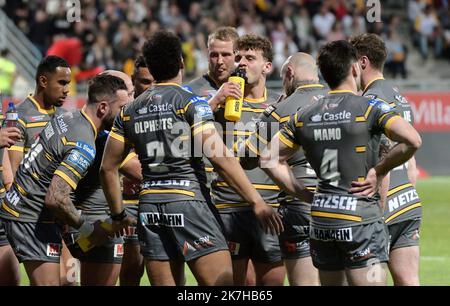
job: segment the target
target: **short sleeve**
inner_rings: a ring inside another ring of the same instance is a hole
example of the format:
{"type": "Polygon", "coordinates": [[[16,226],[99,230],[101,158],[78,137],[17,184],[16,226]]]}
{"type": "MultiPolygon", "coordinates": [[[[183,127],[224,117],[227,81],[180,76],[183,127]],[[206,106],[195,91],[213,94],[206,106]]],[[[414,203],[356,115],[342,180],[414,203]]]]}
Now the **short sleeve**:
{"type": "Polygon", "coordinates": [[[391,124],[397,119],[401,118],[399,114],[392,109],[387,103],[377,99],[373,99],[369,101],[368,111],[368,116],[367,120],[369,125],[372,132],[376,134],[383,133],[389,137],[389,129],[391,124]]]}
{"type": "Polygon", "coordinates": [[[189,101],[184,108],[184,116],[188,124],[190,125],[193,136],[205,130],[215,128],[214,123],[214,116],[212,111],[207,101],[203,98],[196,96],[192,96],[189,101]]]}
{"type": "Polygon", "coordinates": [[[75,190],[79,181],[85,176],[88,171],[89,167],[93,164],[95,157],[95,149],[91,146],[85,143],[81,142],[77,142],[77,146],[69,150],[65,155],[63,160],[59,166],[56,170],[54,174],[59,176],[63,179],[75,190]]]}
{"type": "Polygon", "coordinates": [[[297,137],[298,131],[298,130],[302,128],[303,124],[301,120],[299,119],[301,114],[297,113],[296,114],[292,116],[289,120],[278,133],[280,141],[284,143],[287,146],[293,149],[297,149],[300,147],[300,143],[297,137]]]}

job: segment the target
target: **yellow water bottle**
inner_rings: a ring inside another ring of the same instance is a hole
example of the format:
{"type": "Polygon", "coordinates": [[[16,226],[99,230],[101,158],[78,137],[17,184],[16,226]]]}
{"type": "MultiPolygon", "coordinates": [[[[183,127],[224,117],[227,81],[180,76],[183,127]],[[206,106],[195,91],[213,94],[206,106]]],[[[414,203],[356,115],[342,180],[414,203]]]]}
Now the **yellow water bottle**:
{"type": "MultiPolygon", "coordinates": [[[[91,242],[89,238],[90,234],[86,236],[82,234],[81,234],[77,240],[76,241],[80,247],[82,251],[86,253],[90,250],[96,246],[91,242]]],[[[109,232],[112,232],[112,222],[111,218],[108,218],[100,222],[102,223],[99,225],[104,229],[109,232]]],[[[92,232],[93,230],[93,224],[92,226],[92,232]]]]}
{"type": "Polygon", "coordinates": [[[226,98],[225,103],[225,112],[224,116],[226,120],[231,121],[239,121],[241,117],[242,108],[244,92],[245,80],[245,70],[238,70],[235,74],[229,77],[228,81],[240,84],[241,96],[240,100],[230,96],[226,98]]]}

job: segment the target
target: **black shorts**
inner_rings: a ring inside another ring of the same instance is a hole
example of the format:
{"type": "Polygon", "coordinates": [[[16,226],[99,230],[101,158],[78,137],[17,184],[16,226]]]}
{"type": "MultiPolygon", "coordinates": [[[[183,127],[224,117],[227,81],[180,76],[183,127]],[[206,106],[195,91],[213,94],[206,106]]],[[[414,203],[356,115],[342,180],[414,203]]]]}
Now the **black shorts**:
{"type": "MultiPolygon", "coordinates": [[[[107,242],[101,246],[97,246],[93,248],[87,252],[83,252],[76,241],[80,237],[79,231],[73,228],[70,228],[69,232],[64,234],[63,237],[65,243],[72,255],[74,257],[78,259],[82,262],[117,264],[121,264],[123,256],[123,237],[118,237],[108,238],[107,242]]],[[[84,219],[92,223],[98,220],[103,220],[107,218],[107,215],[93,216],[89,216],[83,215],[84,219]]]]}
{"type": "Polygon", "coordinates": [[[232,259],[240,259],[249,258],[256,262],[265,263],[276,263],[282,261],[280,246],[278,236],[265,233],[256,217],[252,211],[221,212],[219,209],[219,213],[223,223],[225,236],[231,253],[232,259]]]}
{"type": "Polygon", "coordinates": [[[6,233],[4,229],[2,221],[0,219],[0,247],[2,246],[9,245],[9,242],[7,238],[6,233]]]}
{"type": "Polygon", "coordinates": [[[309,231],[311,218],[310,213],[300,206],[298,205],[290,204],[282,205],[279,206],[278,212],[282,217],[284,227],[284,231],[280,234],[279,239],[281,251],[283,259],[296,259],[310,257],[310,246],[309,231]]]}
{"type": "Polygon", "coordinates": [[[389,254],[388,247],[388,235],[387,228],[383,220],[380,220],[375,222],[366,224],[343,228],[321,228],[311,224],[310,231],[310,239],[311,255],[314,266],[321,270],[327,270],[332,271],[347,269],[354,269],[367,267],[375,263],[387,262],[389,254]]]}
{"type": "Polygon", "coordinates": [[[62,247],[61,228],[58,224],[52,223],[41,223],[21,222],[10,220],[3,220],[4,228],[12,248],[19,262],[30,261],[37,261],[59,263],[62,247]]]}
{"type": "MultiPolygon", "coordinates": [[[[123,236],[124,244],[139,244],[139,242],[136,227],[130,227],[131,233],[132,234],[123,236]]],[[[131,216],[137,219],[138,217],[138,205],[133,205],[129,204],[131,205],[124,205],[125,210],[128,216],[131,216]]]]}
{"type": "Polygon", "coordinates": [[[164,204],[139,203],[139,218],[137,228],[140,245],[141,253],[146,259],[153,260],[180,260],[189,261],[211,253],[223,250],[228,250],[225,238],[222,233],[220,224],[208,206],[207,202],[199,201],[180,201],[164,204]]]}
{"type": "Polygon", "coordinates": [[[415,219],[402,221],[398,223],[388,225],[389,234],[390,242],[390,250],[404,247],[417,246],[419,245],[420,237],[420,233],[421,218],[417,218],[415,219]]]}

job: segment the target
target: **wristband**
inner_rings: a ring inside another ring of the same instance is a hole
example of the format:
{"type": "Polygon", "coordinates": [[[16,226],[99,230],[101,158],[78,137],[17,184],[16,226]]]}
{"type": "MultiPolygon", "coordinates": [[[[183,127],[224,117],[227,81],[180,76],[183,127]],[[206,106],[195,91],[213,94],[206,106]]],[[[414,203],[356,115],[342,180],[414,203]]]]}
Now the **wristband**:
{"type": "Polygon", "coordinates": [[[93,224],[86,221],[85,220],[79,229],[80,234],[83,236],[88,237],[94,230],[94,226],[93,224]]]}
{"type": "Polygon", "coordinates": [[[127,217],[127,215],[125,211],[126,210],[122,210],[122,212],[118,214],[114,215],[111,214],[111,219],[114,221],[121,221],[127,217]]]}

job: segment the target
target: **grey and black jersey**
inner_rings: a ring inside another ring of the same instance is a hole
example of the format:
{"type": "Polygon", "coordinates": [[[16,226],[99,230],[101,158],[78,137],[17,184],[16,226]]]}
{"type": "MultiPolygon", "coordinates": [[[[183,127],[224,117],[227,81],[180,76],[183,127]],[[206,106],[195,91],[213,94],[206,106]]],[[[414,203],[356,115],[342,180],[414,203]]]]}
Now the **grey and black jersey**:
{"type": "MultiPolygon", "coordinates": [[[[311,84],[298,87],[294,93],[285,99],[275,104],[270,105],[263,113],[260,117],[260,121],[257,124],[257,130],[249,138],[246,143],[247,148],[258,156],[265,149],[266,145],[284,125],[289,119],[293,115],[302,108],[314,103],[322,97],[326,95],[327,91],[323,85],[319,84],[311,84]]],[[[302,181],[305,186],[311,190],[315,190],[317,183],[317,176],[307,161],[302,151],[297,151],[288,161],[296,178],[302,181]]],[[[288,196],[283,192],[281,192],[279,202],[284,201],[291,204],[302,205],[309,210],[310,204],[305,205],[298,199],[288,196]]]]}
{"type": "Polygon", "coordinates": [[[92,121],[83,110],[56,115],[43,130],[30,150],[25,156],[17,171],[13,185],[6,194],[0,213],[3,218],[13,220],[25,222],[51,222],[55,220],[53,213],[46,208],[44,204],[46,194],[54,175],[58,175],[75,190],[79,181],[84,177],[95,158],[95,150],[96,128],[92,121]]]}
{"type": "Polygon", "coordinates": [[[16,109],[19,117],[17,127],[20,130],[23,137],[7,150],[23,152],[26,154],[30,149],[33,144],[42,130],[54,115],[58,115],[67,111],[59,107],[53,107],[49,110],[41,108],[37,101],[33,97],[31,94],[25,100],[17,105],[16,109]]]}
{"type": "Polygon", "coordinates": [[[202,156],[202,152],[193,152],[197,149],[193,142],[193,136],[207,129],[214,129],[213,115],[207,101],[189,92],[176,84],[170,83],[158,83],[152,88],[143,93],[132,103],[126,106],[116,118],[114,125],[109,137],[125,143],[127,147],[133,148],[141,163],[143,179],[141,186],[140,203],[163,203],[194,200],[205,201],[209,198],[209,193],[206,187],[206,178],[202,156]]]}
{"type": "MultiPolygon", "coordinates": [[[[230,150],[236,154],[242,150],[242,146],[245,146],[246,141],[251,134],[255,132],[257,123],[261,120],[260,116],[269,106],[277,102],[280,96],[278,93],[266,90],[263,98],[259,99],[254,99],[244,98],[242,109],[241,120],[235,123],[227,121],[224,117],[224,107],[220,106],[215,114],[216,122],[220,124],[223,137],[225,143],[230,150]]],[[[212,184],[212,191],[214,202],[217,208],[223,211],[228,210],[249,210],[250,206],[219,176],[212,184]]],[[[280,190],[266,174],[261,168],[256,168],[252,170],[245,170],[246,174],[253,186],[260,194],[267,203],[276,205],[278,202],[278,197],[280,190]]]]}
{"type": "MultiPolygon", "coordinates": [[[[402,165],[391,170],[390,175],[390,181],[384,216],[386,224],[393,224],[407,220],[413,220],[421,217],[422,213],[421,201],[416,190],[409,180],[408,175],[407,163],[402,165]]],[[[411,106],[403,95],[399,92],[397,88],[391,86],[383,79],[376,79],[367,86],[363,94],[364,96],[381,100],[387,103],[408,122],[414,124],[414,117],[411,106]]]]}
{"type": "Polygon", "coordinates": [[[220,86],[218,86],[216,82],[208,75],[210,74],[205,74],[193,80],[186,85],[182,86],[186,89],[197,95],[206,99],[207,100],[211,99],[217,92],[220,86]]]}
{"type": "Polygon", "coordinates": [[[98,135],[95,141],[96,154],[93,163],[89,168],[86,174],[79,182],[73,194],[73,202],[77,209],[83,210],[83,214],[94,215],[108,215],[109,208],[100,181],[99,173],[102,159],[108,135],[108,131],[101,131],[98,135]]]}
{"type": "Polygon", "coordinates": [[[378,153],[367,149],[371,147],[377,147],[375,143],[379,144],[382,133],[388,133],[390,124],[399,117],[387,104],[379,100],[360,97],[349,91],[330,91],[328,95],[322,98],[317,102],[297,112],[288,122],[279,133],[280,140],[289,147],[297,149],[301,146],[306,158],[318,176],[318,188],[311,207],[312,223],[325,226],[347,226],[356,222],[372,222],[382,217],[380,209],[376,204],[379,196],[371,197],[360,197],[350,194],[349,190],[353,181],[363,181],[370,168],[374,167],[378,161],[378,153]]]}

